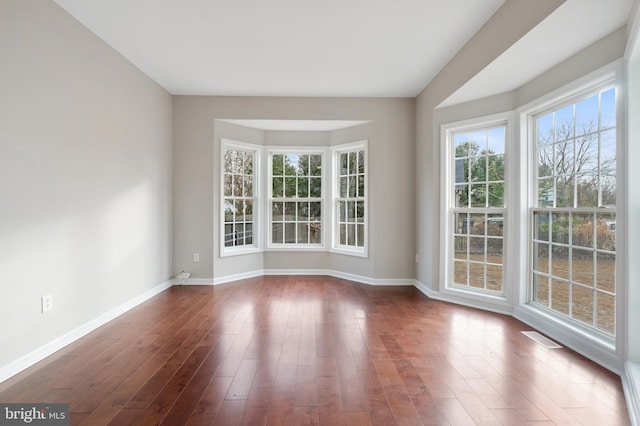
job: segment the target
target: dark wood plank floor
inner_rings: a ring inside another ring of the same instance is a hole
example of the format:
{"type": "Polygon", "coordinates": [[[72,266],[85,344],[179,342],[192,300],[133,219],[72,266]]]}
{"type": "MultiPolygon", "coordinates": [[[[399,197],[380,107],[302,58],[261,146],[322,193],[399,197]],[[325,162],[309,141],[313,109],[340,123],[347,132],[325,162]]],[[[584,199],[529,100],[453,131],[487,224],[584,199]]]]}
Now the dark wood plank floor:
{"type": "Polygon", "coordinates": [[[300,425],[313,424],[336,425],[454,425],[477,424],[503,425],[548,424],[625,425],[629,420],[619,377],[567,349],[547,349],[519,333],[531,329],[513,318],[430,300],[413,287],[377,288],[328,277],[261,277],[219,287],[181,286],[169,289],[15,377],[0,385],[0,402],[69,402],[72,425],[205,425],[300,425]]]}

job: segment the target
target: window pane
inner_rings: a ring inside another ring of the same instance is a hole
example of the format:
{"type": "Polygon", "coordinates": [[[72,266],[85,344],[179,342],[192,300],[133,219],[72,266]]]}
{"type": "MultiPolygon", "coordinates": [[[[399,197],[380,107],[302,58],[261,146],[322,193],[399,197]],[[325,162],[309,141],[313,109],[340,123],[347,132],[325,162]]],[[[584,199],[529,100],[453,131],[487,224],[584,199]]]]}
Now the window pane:
{"type": "Polygon", "coordinates": [[[615,294],[615,255],[604,253],[597,253],[596,285],[598,289],[610,292],[615,294]]]}
{"type": "Polygon", "coordinates": [[[349,157],[348,162],[348,166],[349,174],[353,174],[357,173],[356,158],[356,153],[354,152],[349,152],[348,155],[349,157]]]}
{"type": "Polygon", "coordinates": [[[486,191],[486,184],[471,184],[471,207],[486,207],[487,196],[486,191]]]}
{"type": "Polygon", "coordinates": [[[285,183],[285,187],[284,196],[287,198],[292,198],[297,196],[297,178],[295,177],[286,177],[284,181],[285,183]]]}
{"type": "Polygon", "coordinates": [[[359,247],[364,247],[365,228],[363,224],[357,224],[356,227],[356,232],[357,238],[356,245],[359,247]]]}
{"type": "Polygon", "coordinates": [[[244,152],[244,169],[243,173],[247,175],[253,175],[253,169],[254,153],[250,152],[244,152]]]}
{"type": "Polygon", "coordinates": [[[321,176],[322,172],[322,156],[320,155],[312,154],[314,155],[310,155],[310,161],[311,165],[310,170],[310,175],[313,176],[321,176]]]}
{"type": "Polygon", "coordinates": [[[540,117],[536,119],[536,128],[538,137],[537,140],[537,145],[541,147],[552,144],[554,140],[553,135],[554,134],[553,127],[554,120],[553,119],[553,112],[540,117]]]}
{"type": "Polygon", "coordinates": [[[585,250],[574,248],[572,251],[572,279],[573,281],[584,285],[593,287],[594,279],[594,252],[591,250],[585,250]]]}
{"type": "Polygon", "coordinates": [[[272,242],[278,244],[282,244],[284,241],[284,232],[283,223],[272,223],[272,242]]]}
{"type": "Polygon", "coordinates": [[[504,198],[504,183],[500,182],[501,183],[492,183],[488,184],[488,203],[489,207],[505,207],[504,198]]]}
{"type": "Polygon", "coordinates": [[[355,202],[353,201],[348,201],[347,204],[347,220],[350,222],[354,222],[355,220],[355,202]]]}
{"type": "Polygon", "coordinates": [[[501,292],[503,288],[502,272],[503,268],[500,266],[491,265],[487,265],[486,269],[487,277],[487,289],[499,292],[501,292]]]}
{"type": "Polygon", "coordinates": [[[356,201],[356,215],[355,217],[356,221],[361,223],[364,222],[364,213],[365,215],[364,206],[364,202],[360,201],[356,201]]]}
{"type": "Polygon", "coordinates": [[[554,199],[554,178],[549,178],[547,179],[542,179],[538,180],[538,206],[543,207],[553,207],[554,199]]]}
{"type": "Polygon", "coordinates": [[[533,267],[534,271],[545,273],[549,273],[549,244],[543,243],[534,242],[533,249],[534,256],[533,263],[533,267]]]}
{"type": "Polygon", "coordinates": [[[340,224],[339,227],[339,240],[341,245],[346,245],[346,231],[347,225],[345,224],[340,224]]]}
{"type": "Polygon", "coordinates": [[[322,206],[321,202],[310,202],[310,219],[314,221],[320,221],[322,216],[321,212],[322,210],[322,206]]]}
{"type": "Polygon", "coordinates": [[[339,221],[341,222],[345,222],[346,220],[346,211],[347,205],[346,201],[339,201],[338,205],[339,217],[339,221]]]}
{"type": "Polygon", "coordinates": [[[294,223],[285,223],[284,242],[287,243],[295,243],[296,241],[296,224],[294,223]]]}
{"type": "Polygon", "coordinates": [[[310,178],[310,197],[315,198],[319,198],[322,196],[321,185],[321,178],[310,178]]]}
{"type": "Polygon", "coordinates": [[[538,152],[538,177],[543,177],[552,176],[554,172],[554,167],[553,146],[549,145],[551,146],[539,147],[538,152]]]}
{"type": "Polygon", "coordinates": [[[285,164],[284,171],[285,176],[294,176],[298,174],[298,155],[296,154],[287,154],[284,159],[285,160],[285,164]]]}
{"type": "Polygon", "coordinates": [[[555,181],[556,190],[556,194],[555,203],[556,207],[574,207],[574,179],[573,175],[569,176],[565,176],[557,177],[555,181]]]}
{"type": "Polygon", "coordinates": [[[616,250],[616,218],[615,214],[599,214],[597,220],[597,248],[601,250],[614,251],[616,250]]]}
{"type": "Polygon", "coordinates": [[[593,290],[577,285],[573,285],[572,292],[572,317],[591,326],[593,323],[593,308],[594,294],[593,290]]]}
{"type": "Polygon", "coordinates": [[[463,185],[457,184],[455,191],[455,207],[468,207],[469,203],[469,185],[463,185]]]}
{"type": "Polygon", "coordinates": [[[253,220],[253,200],[249,199],[245,201],[245,221],[250,222],[254,221],[253,220]]]}
{"type": "Polygon", "coordinates": [[[322,241],[321,223],[317,222],[318,223],[310,223],[309,226],[309,230],[310,234],[309,238],[310,240],[310,244],[321,244],[322,241]]]}
{"type": "Polygon", "coordinates": [[[615,95],[615,89],[611,88],[601,94],[601,127],[603,128],[612,127],[616,125],[616,118],[615,95]]]}
{"type": "Polygon", "coordinates": [[[581,175],[577,177],[577,207],[598,207],[599,204],[598,199],[598,194],[599,184],[598,175],[581,175]]]}
{"type": "Polygon", "coordinates": [[[305,221],[309,218],[309,203],[307,202],[298,202],[298,220],[305,221]]]}
{"type": "Polygon", "coordinates": [[[305,177],[300,177],[298,178],[297,187],[297,196],[301,198],[307,198],[309,194],[309,178],[305,177]]]}
{"type": "Polygon", "coordinates": [[[234,220],[234,216],[235,206],[232,200],[229,200],[225,199],[224,204],[225,214],[224,218],[225,222],[233,222],[234,220]]]}
{"type": "Polygon", "coordinates": [[[225,230],[225,236],[224,243],[225,247],[232,247],[234,244],[233,228],[233,224],[225,224],[224,228],[225,230]]]}
{"type": "Polygon", "coordinates": [[[612,129],[601,133],[601,162],[600,167],[603,169],[615,169],[616,153],[616,130],[612,129]]]}
{"type": "Polygon", "coordinates": [[[253,176],[244,176],[244,196],[247,197],[253,197],[253,176]]]}
{"type": "Polygon", "coordinates": [[[349,197],[356,197],[357,193],[357,176],[350,176],[349,179],[349,197]]]}
{"type": "Polygon", "coordinates": [[[456,284],[467,285],[468,283],[468,274],[467,269],[468,263],[464,262],[454,261],[454,281],[456,284]]]}
{"type": "Polygon", "coordinates": [[[467,252],[468,242],[468,237],[455,236],[454,239],[454,258],[467,260],[468,258],[467,252]]]}
{"type": "Polygon", "coordinates": [[[300,176],[308,176],[310,175],[309,160],[309,155],[300,155],[298,159],[298,163],[297,174],[300,176]]]}
{"type": "Polygon", "coordinates": [[[236,200],[235,203],[235,220],[238,221],[243,221],[244,219],[244,202],[241,200],[236,200]]]}
{"type": "Polygon", "coordinates": [[[569,278],[569,258],[568,254],[569,250],[568,247],[563,246],[559,246],[554,244],[552,247],[551,272],[554,277],[561,278],[568,280],[569,278]]]}
{"type": "MultiPolygon", "coordinates": [[[[549,240],[549,234],[550,226],[549,228],[550,217],[549,213],[541,212],[534,212],[533,238],[536,240],[547,241],[549,240]]],[[[555,214],[554,217],[555,220],[555,214]]]]}
{"type": "Polygon", "coordinates": [[[364,197],[366,196],[365,191],[365,176],[363,175],[359,175],[358,178],[358,191],[357,196],[360,197],[364,197]]]}
{"type": "Polygon", "coordinates": [[[597,312],[596,327],[610,334],[615,334],[615,297],[607,294],[597,292],[596,295],[597,312]]]}
{"type": "Polygon", "coordinates": [[[355,237],[355,225],[353,224],[348,224],[347,227],[347,244],[352,246],[355,245],[356,240],[355,237]]]}
{"type": "Polygon", "coordinates": [[[586,133],[597,131],[598,125],[598,112],[599,108],[598,103],[598,94],[577,103],[576,106],[576,133],[578,136],[586,133]]]}
{"type": "Polygon", "coordinates": [[[343,198],[347,198],[348,196],[348,184],[349,178],[345,176],[340,178],[340,197],[343,198]]]}
{"type": "Polygon", "coordinates": [[[503,236],[504,217],[500,215],[495,215],[489,214],[487,217],[486,227],[487,231],[487,235],[492,236],[503,236]]]}
{"type": "Polygon", "coordinates": [[[549,281],[548,277],[542,275],[534,274],[533,277],[533,300],[546,306],[549,306],[549,281]]]}
{"type": "Polygon", "coordinates": [[[272,175],[275,176],[284,176],[284,156],[282,155],[273,155],[272,160],[272,175]]]}
{"type": "Polygon", "coordinates": [[[298,223],[297,239],[297,243],[300,244],[308,244],[309,242],[309,224],[307,223],[298,223]]]}
{"type": "Polygon", "coordinates": [[[272,202],[272,220],[275,221],[283,221],[284,219],[284,203],[280,202],[272,202]]]}
{"type": "Polygon", "coordinates": [[[276,178],[274,177],[272,181],[272,189],[273,197],[279,198],[284,196],[283,190],[284,186],[284,182],[283,178],[276,178]]]}
{"type": "Polygon", "coordinates": [[[594,246],[594,218],[593,214],[574,214],[572,217],[572,242],[574,246],[593,248],[594,246]]]}
{"type": "Polygon", "coordinates": [[[487,254],[492,256],[493,260],[488,260],[493,263],[497,263],[501,264],[502,262],[501,258],[503,251],[503,238],[487,238],[487,254]]]}
{"type": "Polygon", "coordinates": [[[296,219],[296,207],[297,203],[295,202],[285,202],[284,204],[285,208],[284,212],[285,216],[284,220],[287,221],[295,221],[296,219]]]}
{"type": "Polygon", "coordinates": [[[348,174],[348,153],[342,153],[340,156],[340,167],[341,165],[340,173],[343,177],[344,176],[348,174]]]}
{"type": "Polygon", "coordinates": [[[598,161],[598,135],[596,133],[581,137],[576,139],[576,173],[583,174],[592,174],[597,173],[599,164],[598,161]]]}
{"type": "Polygon", "coordinates": [[[569,283],[566,281],[562,281],[553,279],[551,282],[551,308],[559,312],[569,315],[569,283]]]}
{"type": "Polygon", "coordinates": [[[358,173],[360,174],[364,174],[365,172],[365,154],[364,150],[360,150],[359,152],[358,150],[358,173]]]}
{"type": "Polygon", "coordinates": [[[245,244],[249,245],[253,244],[253,224],[249,223],[245,225],[245,244]]]}
{"type": "Polygon", "coordinates": [[[224,194],[222,194],[226,197],[228,197],[232,196],[232,175],[226,174],[224,176],[224,194]]]}
{"type": "Polygon", "coordinates": [[[572,138],[574,134],[574,123],[573,119],[574,107],[572,104],[555,112],[555,128],[556,140],[559,141],[567,140],[572,138]]]}
{"type": "Polygon", "coordinates": [[[469,286],[477,288],[485,288],[485,269],[486,265],[483,263],[469,262],[469,286]]]}
{"type": "Polygon", "coordinates": [[[233,175],[233,195],[237,197],[242,197],[243,195],[243,176],[241,175],[233,175]]]}
{"type": "Polygon", "coordinates": [[[499,127],[488,130],[488,147],[489,153],[498,154],[505,154],[505,133],[506,129],[503,127],[499,127]]]}

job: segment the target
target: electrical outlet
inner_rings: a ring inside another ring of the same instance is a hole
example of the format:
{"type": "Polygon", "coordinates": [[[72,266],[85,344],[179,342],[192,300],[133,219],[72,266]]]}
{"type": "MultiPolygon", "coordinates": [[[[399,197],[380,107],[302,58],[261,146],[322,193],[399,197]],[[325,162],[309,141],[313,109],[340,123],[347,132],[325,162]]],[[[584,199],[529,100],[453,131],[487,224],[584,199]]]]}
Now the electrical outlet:
{"type": "Polygon", "coordinates": [[[194,262],[199,262],[199,253],[195,253],[194,252],[193,257],[194,262]]]}
{"type": "Polygon", "coordinates": [[[49,294],[41,297],[41,303],[42,313],[45,313],[52,309],[53,305],[52,296],[53,295],[49,294]]]}

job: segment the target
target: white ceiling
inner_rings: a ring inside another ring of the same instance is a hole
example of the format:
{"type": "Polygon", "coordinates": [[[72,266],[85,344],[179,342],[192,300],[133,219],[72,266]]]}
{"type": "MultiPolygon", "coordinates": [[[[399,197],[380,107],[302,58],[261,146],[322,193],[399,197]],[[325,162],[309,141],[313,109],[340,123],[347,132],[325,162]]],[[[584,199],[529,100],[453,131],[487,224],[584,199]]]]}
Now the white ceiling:
{"type": "Polygon", "coordinates": [[[447,106],[506,92],[517,88],[608,34],[619,28],[627,22],[633,0],[568,0],[555,11],[447,99],[439,106],[447,106]]]}
{"type": "MultiPolygon", "coordinates": [[[[150,77],[173,94],[248,96],[410,97],[415,97],[506,0],[322,0],[54,0],[61,6],[150,77]]],[[[445,102],[451,104],[513,89],[625,23],[632,0],[568,0],[558,10],[445,102]]]]}

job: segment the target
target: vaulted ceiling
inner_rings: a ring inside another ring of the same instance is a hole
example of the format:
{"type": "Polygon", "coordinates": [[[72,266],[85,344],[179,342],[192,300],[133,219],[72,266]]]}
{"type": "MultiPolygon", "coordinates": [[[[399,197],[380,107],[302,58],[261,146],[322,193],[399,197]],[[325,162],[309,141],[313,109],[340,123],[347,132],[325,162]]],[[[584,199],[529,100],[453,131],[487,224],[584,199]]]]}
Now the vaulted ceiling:
{"type": "MultiPolygon", "coordinates": [[[[405,97],[415,97],[503,4],[506,0],[372,0],[327,0],[315,2],[308,0],[181,0],[54,0],[62,7],[151,78],[173,94],[250,96],[405,97]]],[[[568,0],[462,88],[447,102],[454,103],[510,90],[527,81],[626,23],[632,0],[568,0]]]]}

